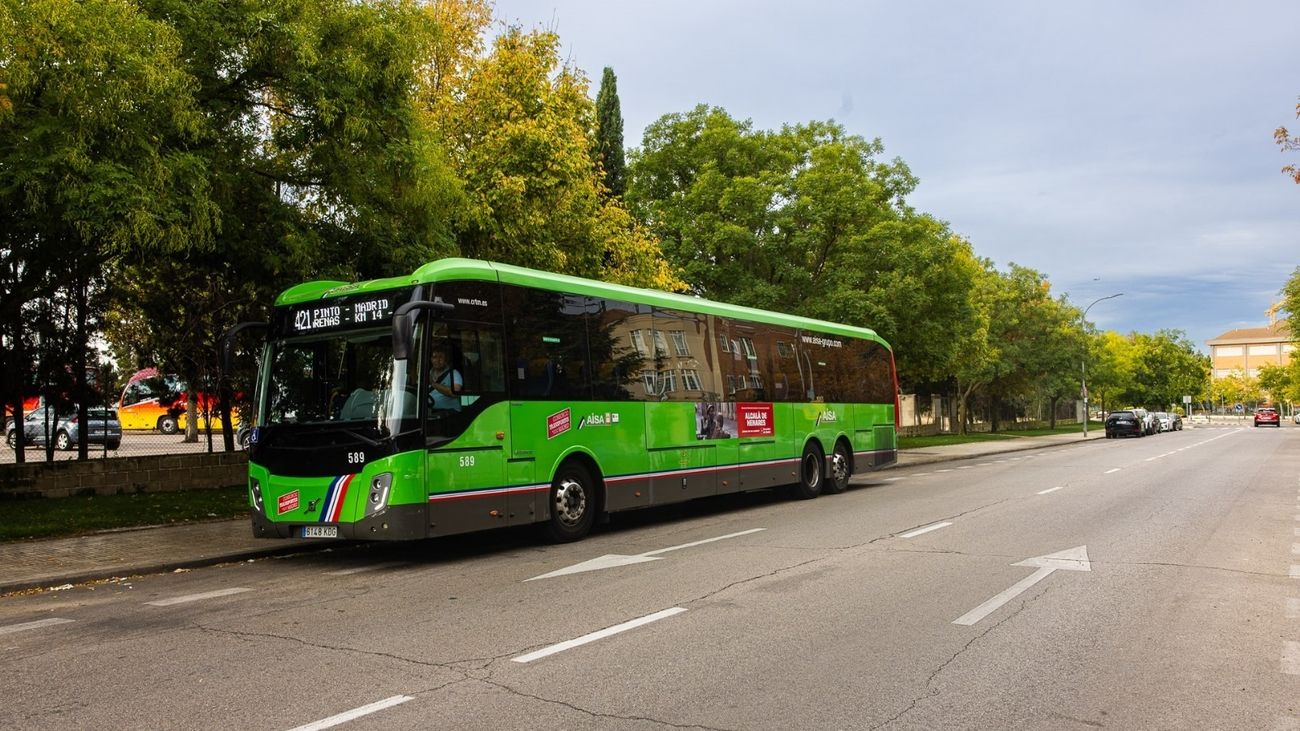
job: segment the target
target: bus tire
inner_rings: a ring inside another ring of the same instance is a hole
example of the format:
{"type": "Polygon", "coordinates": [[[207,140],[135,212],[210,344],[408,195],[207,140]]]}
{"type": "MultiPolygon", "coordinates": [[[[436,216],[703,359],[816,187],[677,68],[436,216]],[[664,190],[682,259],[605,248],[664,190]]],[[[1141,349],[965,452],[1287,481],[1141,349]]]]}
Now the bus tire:
{"type": "Polygon", "coordinates": [[[159,417],[157,424],[158,431],[166,435],[176,434],[179,431],[178,418],[172,415],[169,414],[159,417]]]}
{"type": "Polygon", "coordinates": [[[846,442],[842,439],[837,441],[831,456],[828,479],[824,483],[823,492],[827,494],[840,494],[847,490],[853,471],[852,455],[846,442]]]}
{"type": "Polygon", "coordinates": [[[543,534],[550,542],[561,543],[571,542],[583,538],[591,529],[597,509],[597,486],[587,470],[578,461],[570,460],[562,464],[555,474],[548,496],[549,502],[549,517],[543,528],[543,534]]]}
{"type": "Polygon", "coordinates": [[[792,486],[791,495],[797,499],[812,499],[817,497],[822,493],[824,482],[824,459],[822,451],[815,441],[810,440],[805,447],[799,465],[799,481],[792,486]]]}

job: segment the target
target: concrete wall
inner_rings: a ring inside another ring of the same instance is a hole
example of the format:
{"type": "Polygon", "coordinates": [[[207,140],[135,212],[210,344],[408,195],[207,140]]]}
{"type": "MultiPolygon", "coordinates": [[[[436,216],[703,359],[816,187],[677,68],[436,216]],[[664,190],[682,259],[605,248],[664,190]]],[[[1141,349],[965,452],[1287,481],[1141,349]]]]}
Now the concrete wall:
{"type": "Polygon", "coordinates": [[[247,454],[242,452],[207,454],[138,456],[74,461],[42,462],[0,465],[0,498],[43,497],[64,497],[76,495],[104,495],[214,488],[247,484],[247,454]]]}

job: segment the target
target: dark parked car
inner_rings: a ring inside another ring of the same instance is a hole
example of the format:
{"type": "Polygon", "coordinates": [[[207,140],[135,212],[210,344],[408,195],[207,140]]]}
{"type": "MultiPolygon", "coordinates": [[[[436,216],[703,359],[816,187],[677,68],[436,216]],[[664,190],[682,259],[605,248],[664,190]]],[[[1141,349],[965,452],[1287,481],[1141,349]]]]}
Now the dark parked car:
{"type": "Polygon", "coordinates": [[[1110,438],[1116,438],[1121,436],[1130,435],[1139,437],[1144,436],[1146,429],[1143,416],[1132,410],[1113,411],[1108,415],[1105,422],[1105,437],[1110,438]]]}
{"type": "Polygon", "coordinates": [[[1269,425],[1280,428],[1280,417],[1275,408],[1264,407],[1256,410],[1254,416],[1254,426],[1269,425]]]}
{"type": "MultiPolygon", "coordinates": [[[[76,413],[57,415],[51,411],[37,410],[24,417],[23,425],[26,445],[44,446],[49,438],[55,447],[61,450],[76,449],[82,424],[76,413]]],[[[90,445],[102,446],[114,450],[119,448],[122,436],[121,425],[116,411],[112,409],[94,408],[87,410],[87,440],[90,445]]],[[[16,424],[10,424],[6,434],[6,442],[12,449],[17,447],[16,424]]]]}

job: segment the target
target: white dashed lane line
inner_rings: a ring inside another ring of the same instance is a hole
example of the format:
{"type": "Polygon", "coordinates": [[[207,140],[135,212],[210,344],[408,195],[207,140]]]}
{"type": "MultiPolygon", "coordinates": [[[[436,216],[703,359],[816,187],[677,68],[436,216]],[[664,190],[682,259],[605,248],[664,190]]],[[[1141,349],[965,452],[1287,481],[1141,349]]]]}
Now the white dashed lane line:
{"type": "Polygon", "coordinates": [[[1282,672],[1289,675],[1300,675],[1300,642],[1292,641],[1284,641],[1282,651],[1281,664],[1282,672]]]}
{"type": "Polygon", "coordinates": [[[585,635],[575,639],[553,645],[512,659],[515,663],[526,663],[577,647],[688,611],[684,608],[676,607],[665,610],[585,635]]]}
{"type": "Polygon", "coordinates": [[[936,530],[946,527],[951,526],[952,522],[943,522],[924,527],[901,534],[900,538],[912,538],[936,530]]]}
{"type": "Polygon", "coordinates": [[[217,598],[250,591],[250,588],[235,587],[226,589],[181,596],[148,602],[145,603],[148,605],[162,607],[202,600],[213,598],[217,598]]]}
{"type": "Polygon", "coordinates": [[[1105,472],[1104,474],[1110,474],[1121,471],[1121,468],[1114,468],[1105,472]]]}
{"type": "Polygon", "coordinates": [[[373,713],[410,701],[413,697],[399,695],[348,711],[308,724],[294,728],[290,731],[318,731],[342,724],[373,713]]]}
{"type": "Polygon", "coordinates": [[[1063,489],[1064,486],[1057,486],[1035,493],[1038,495],[1043,495],[1057,491],[1063,489]]]}
{"type": "Polygon", "coordinates": [[[49,618],[47,619],[39,620],[4,626],[0,626],[0,635],[7,634],[73,622],[74,620],[59,618],[49,618]]]}

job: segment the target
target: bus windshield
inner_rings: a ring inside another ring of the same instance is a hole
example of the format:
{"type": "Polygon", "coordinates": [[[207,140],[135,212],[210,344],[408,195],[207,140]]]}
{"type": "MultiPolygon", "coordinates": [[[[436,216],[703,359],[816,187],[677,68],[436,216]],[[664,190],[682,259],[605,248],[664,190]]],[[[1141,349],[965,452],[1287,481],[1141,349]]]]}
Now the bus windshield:
{"type": "Polygon", "coordinates": [[[391,329],[385,328],[280,340],[272,343],[266,361],[262,425],[347,425],[353,427],[372,426],[384,437],[418,428],[414,375],[408,372],[406,361],[393,361],[391,329]]]}

